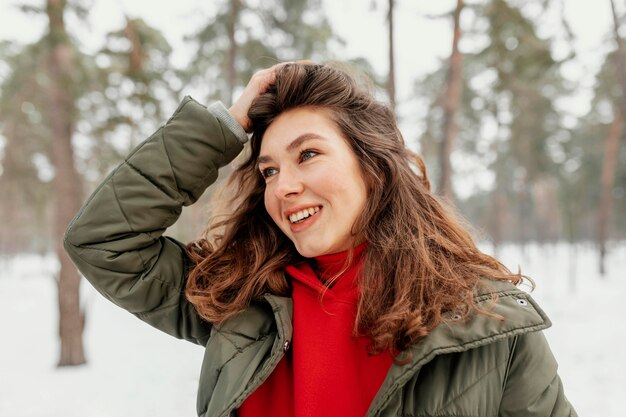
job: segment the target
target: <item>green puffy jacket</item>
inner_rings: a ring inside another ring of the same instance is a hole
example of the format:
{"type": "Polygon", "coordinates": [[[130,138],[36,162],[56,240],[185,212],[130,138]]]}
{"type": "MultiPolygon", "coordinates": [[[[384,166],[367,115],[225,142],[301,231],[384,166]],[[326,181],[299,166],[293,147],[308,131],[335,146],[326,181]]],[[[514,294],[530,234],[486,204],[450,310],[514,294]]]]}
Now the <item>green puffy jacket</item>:
{"type": "MultiPolygon", "coordinates": [[[[183,244],[161,234],[179,218],[183,206],[192,204],[217,177],[218,168],[228,163],[241,151],[247,136],[218,102],[207,109],[187,96],[166,124],[133,151],[95,191],[69,226],[64,241],[66,250],[85,277],[108,299],[153,326],[174,336],[206,346],[200,377],[197,407],[198,416],[233,416],[246,397],[262,384],[289,348],[292,335],[292,299],[268,294],[243,313],[219,327],[204,322],[184,296],[186,273],[190,267],[183,244]]],[[[413,359],[408,365],[391,367],[366,416],[503,416],[568,416],[577,415],[564,396],[556,362],[541,331],[550,325],[549,320],[529,295],[508,284],[493,282],[492,289],[499,299],[495,312],[505,317],[504,322],[479,315],[467,323],[442,324],[412,349],[413,359]]],[[[489,302],[490,294],[477,294],[478,304],[489,302]]]]}

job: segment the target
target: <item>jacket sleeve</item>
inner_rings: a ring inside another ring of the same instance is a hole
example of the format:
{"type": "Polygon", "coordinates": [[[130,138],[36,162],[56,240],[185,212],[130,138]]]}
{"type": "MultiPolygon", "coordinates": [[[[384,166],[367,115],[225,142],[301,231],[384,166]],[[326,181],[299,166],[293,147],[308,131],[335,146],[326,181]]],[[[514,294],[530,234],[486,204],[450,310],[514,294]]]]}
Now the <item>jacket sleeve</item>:
{"type": "Polygon", "coordinates": [[[129,156],[96,189],[67,228],[64,239],[64,246],[71,259],[89,282],[105,297],[151,325],[171,335],[204,345],[208,341],[211,325],[200,318],[191,304],[185,298],[184,291],[189,262],[183,244],[171,238],[162,236],[163,232],[177,220],[184,206],[194,203],[217,177],[218,169],[228,163],[240,152],[247,137],[244,131],[230,116],[222,104],[217,102],[208,109],[187,96],[166,124],[131,152],[129,156]]]}
{"type": "Polygon", "coordinates": [[[542,332],[531,332],[519,336],[513,341],[503,396],[500,408],[499,417],[562,417],[577,416],[576,412],[565,397],[562,383],[557,371],[557,363],[542,332]]]}

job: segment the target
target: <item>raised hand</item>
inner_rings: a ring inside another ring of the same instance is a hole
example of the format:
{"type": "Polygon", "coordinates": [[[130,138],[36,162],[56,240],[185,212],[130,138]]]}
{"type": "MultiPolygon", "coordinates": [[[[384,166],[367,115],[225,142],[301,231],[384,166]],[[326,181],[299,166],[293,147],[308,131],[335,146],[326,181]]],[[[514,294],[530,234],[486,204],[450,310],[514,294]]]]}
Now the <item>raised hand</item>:
{"type": "Polygon", "coordinates": [[[256,72],[251,78],[241,95],[233,104],[229,109],[229,111],[233,117],[243,128],[248,134],[251,130],[251,122],[247,115],[249,109],[254,99],[265,92],[268,88],[274,82],[276,74],[276,70],[288,63],[280,63],[268,68],[256,72]]]}

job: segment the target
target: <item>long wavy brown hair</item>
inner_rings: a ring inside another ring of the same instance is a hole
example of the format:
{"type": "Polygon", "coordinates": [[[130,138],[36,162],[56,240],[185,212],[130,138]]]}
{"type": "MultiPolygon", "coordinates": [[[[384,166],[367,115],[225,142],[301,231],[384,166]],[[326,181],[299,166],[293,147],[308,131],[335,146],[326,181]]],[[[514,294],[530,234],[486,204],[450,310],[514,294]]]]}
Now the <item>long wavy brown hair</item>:
{"type": "Polygon", "coordinates": [[[255,100],[248,113],[253,127],[249,154],[231,176],[228,184],[233,212],[223,219],[212,222],[204,238],[188,245],[188,251],[195,266],[188,276],[186,295],[204,319],[218,324],[242,311],[266,293],[289,296],[290,288],[284,272],[286,266],[303,260],[292,243],[273,222],[264,206],[264,181],[256,167],[264,132],[276,117],[286,110],[307,106],[326,110],[342,132],[360,162],[370,193],[365,207],[353,227],[353,233],[367,242],[359,284],[360,294],[354,333],[372,337],[371,352],[376,353],[386,349],[399,353],[417,342],[443,321],[447,311],[467,317],[473,313],[492,314],[476,305],[474,295],[483,278],[519,283],[523,277],[510,271],[498,261],[479,250],[462,222],[431,190],[424,163],[421,158],[406,148],[392,111],[345,72],[328,65],[295,63],[285,65],[277,72],[275,82],[268,91],[255,100]]]}

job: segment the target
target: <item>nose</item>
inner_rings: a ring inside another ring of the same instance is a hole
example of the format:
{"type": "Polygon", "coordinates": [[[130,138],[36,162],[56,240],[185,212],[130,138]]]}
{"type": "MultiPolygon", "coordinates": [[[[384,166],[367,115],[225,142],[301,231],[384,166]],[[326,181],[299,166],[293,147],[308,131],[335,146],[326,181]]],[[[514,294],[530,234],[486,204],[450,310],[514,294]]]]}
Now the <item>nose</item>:
{"type": "Polygon", "coordinates": [[[304,187],[302,182],[298,174],[292,170],[281,169],[276,182],[274,192],[276,197],[280,199],[288,199],[297,196],[302,193],[304,187]]]}

